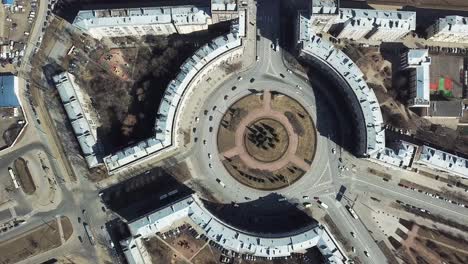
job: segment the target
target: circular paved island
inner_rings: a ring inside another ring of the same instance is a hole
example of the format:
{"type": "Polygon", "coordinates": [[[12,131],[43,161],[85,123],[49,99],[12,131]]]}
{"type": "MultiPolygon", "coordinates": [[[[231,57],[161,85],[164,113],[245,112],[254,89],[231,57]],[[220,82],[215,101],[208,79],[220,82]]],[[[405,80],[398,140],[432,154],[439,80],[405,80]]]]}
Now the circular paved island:
{"type": "Polygon", "coordinates": [[[217,142],[220,159],[231,176],[241,183],[252,188],[263,190],[275,190],[291,185],[309,170],[315,154],[316,144],[316,130],[310,114],[294,99],[286,95],[273,91],[265,90],[265,91],[245,96],[231,105],[223,116],[217,134],[217,142]]]}

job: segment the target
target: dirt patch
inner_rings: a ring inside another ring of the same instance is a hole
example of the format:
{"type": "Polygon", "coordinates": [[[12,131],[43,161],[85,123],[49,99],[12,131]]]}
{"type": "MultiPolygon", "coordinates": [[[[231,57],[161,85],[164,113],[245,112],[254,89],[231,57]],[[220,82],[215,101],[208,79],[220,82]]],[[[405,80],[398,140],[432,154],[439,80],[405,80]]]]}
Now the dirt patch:
{"type": "Polygon", "coordinates": [[[71,236],[73,232],[73,227],[69,218],[68,217],[62,216],[60,219],[62,227],[63,235],[65,240],[68,240],[71,236]]]}
{"type": "Polygon", "coordinates": [[[188,229],[183,229],[180,234],[176,237],[166,239],[166,243],[167,242],[180,253],[188,259],[192,258],[203,246],[206,242],[203,240],[197,239],[193,237],[193,236],[189,234],[188,229]]]}
{"type": "Polygon", "coordinates": [[[110,177],[105,167],[106,166],[100,166],[93,168],[89,169],[89,172],[88,179],[93,182],[98,182],[107,178],[110,177]]]}
{"type": "Polygon", "coordinates": [[[372,168],[368,168],[367,171],[372,174],[377,176],[383,178],[390,180],[392,179],[392,176],[390,174],[380,171],[378,171],[372,168]]]}
{"type": "Polygon", "coordinates": [[[15,160],[14,165],[20,184],[23,190],[26,194],[30,195],[34,193],[36,189],[36,187],[33,180],[26,162],[23,158],[17,158],[19,159],[15,160]]]}
{"type": "MultiPolygon", "coordinates": [[[[15,123],[13,123],[3,132],[2,137],[3,140],[5,144],[5,146],[10,146],[16,139],[20,132],[23,127],[23,125],[15,123]]],[[[1,148],[2,147],[0,143],[0,150],[1,148]]],[[[4,122],[3,119],[2,122],[4,122]]]]}
{"type": "Polygon", "coordinates": [[[192,179],[190,171],[186,163],[184,161],[173,166],[165,167],[164,168],[168,173],[174,177],[177,181],[181,183],[186,182],[186,181],[192,179]]]}
{"type": "Polygon", "coordinates": [[[218,264],[222,253],[217,250],[212,248],[212,247],[208,245],[200,251],[192,260],[192,264],[218,264]]]}
{"type": "Polygon", "coordinates": [[[220,153],[226,151],[235,147],[235,132],[241,120],[247,115],[249,110],[254,110],[260,108],[262,105],[262,96],[259,94],[249,96],[245,97],[236,102],[233,106],[230,107],[223,117],[221,121],[221,125],[218,132],[218,135],[223,135],[222,137],[218,136],[218,148],[220,153]]]}
{"type": "Polygon", "coordinates": [[[107,52],[102,55],[98,61],[101,66],[109,71],[118,77],[125,81],[129,80],[129,76],[131,75],[131,69],[130,65],[134,65],[137,54],[137,48],[129,48],[125,50],[126,55],[124,56],[123,49],[111,49],[107,52]],[[133,60],[126,61],[124,57],[131,58],[133,57],[133,60]]]}
{"type": "MultiPolygon", "coordinates": [[[[57,221],[56,220],[52,220],[12,240],[0,243],[0,263],[8,264],[18,262],[60,246],[61,242],[57,221]]],[[[65,239],[68,239],[71,235],[73,231],[70,221],[66,216],[61,218],[65,239]]]]}
{"type": "Polygon", "coordinates": [[[331,217],[328,214],[323,217],[323,220],[336,240],[340,242],[344,249],[349,252],[351,251],[351,245],[349,242],[343,235],[334,222],[331,217]]]}
{"type": "Polygon", "coordinates": [[[289,185],[298,180],[309,169],[314,157],[316,145],[316,132],[314,124],[309,114],[296,100],[283,94],[268,91],[264,91],[261,95],[257,94],[248,95],[234,103],[225,114],[217,134],[218,148],[224,166],[233,177],[241,183],[250,187],[265,190],[275,190],[289,185]]]}
{"type": "Polygon", "coordinates": [[[383,240],[382,240],[377,243],[377,244],[382,251],[385,256],[386,257],[389,264],[397,264],[399,263],[392,252],[388,247],[383,240]]]}
{"type": "Polygon", "coordinates": [[[460,264],[468,262],[468,251],[464,245],[468,242],[461,237],[457,237],[439,230],[435,230],[424,226],[414,225],[412,229],[408,233],[408,238],[401,242],[403,247],[398,252],[404,252],[406,263],[449,263],[460,264]]]}
{"type": "Polygon", "coordinates": [[[175,252],[162,241],[161,241],[159,237],[153,237],[148,240],[143,242],[145,247],[151,258],[153,263],[166,263],[179,264],[183,264],[188,263],[180,257],[179,257],[177,253],[175,252]]]}
{"type": "Polygon", "coordinates": [[[304,160],[309,164],[311,164],[314,157],[315,152],[316,140],[316,131],[315,126],[310,116],[304,108],[296,101],[288,97],[277,94],[272,97],[271,105],[272,109],[282,112],[286,116],[293,127],[295,132],[298,136],[298,147],[296,151],[296,156],[304,160]]]}

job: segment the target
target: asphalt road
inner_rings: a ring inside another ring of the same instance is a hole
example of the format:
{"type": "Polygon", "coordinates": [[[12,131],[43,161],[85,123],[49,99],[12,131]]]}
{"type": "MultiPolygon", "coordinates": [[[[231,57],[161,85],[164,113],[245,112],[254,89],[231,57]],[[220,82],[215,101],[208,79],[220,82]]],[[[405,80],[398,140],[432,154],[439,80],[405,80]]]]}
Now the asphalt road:
{"type": "MultiPolygon", "coordinates": [[[[341,181],[340,174],[338,170],[338,156],[341,151],[335,140],[331,140],[330,137],[339,137],[339,125],[334,113],[337,106],[327,100],[326,96],[321,96],[316,87],[311,87],[310,82],[301,76],[289,72],[282,58],[282,49],[274,50],[279,34],[279,1],[258,1],[257,21],[249,21],[257,25],[257,33],[260,37],[256,44],[256,54],[258,60],[253,67],[243,72],[235,74],[221,85],[214,93],[209,95],[199,116],[199,120],[195,127],[195,132],[193,136],[199,138],[188,161],[193,175],[202,181],[207,188],[219,195],[224,202],[228,203],[232,201],[240,203],[267,196],[270,192],[257,190],[242,185],[229,175],[219,159],[216,140],[218,127],[221,119],[228,107],[241,98],[251,93],[252,89],[260,90],[269,89],[281,92],[295,99],[302,104],[311,115],[315,123],[319,122],[321,128],[318,134],[316,155],[312,164],[312,169],[294,184],[275,192],[285,196],[288,200],[302,203],[306,200],[302,196],[325,196],[331,201],[341,181]],[[215,179],[220,179],[226,186],[221,186],[215,179]],[[338,149],[337,154],[332,153],[332,148],[338,149]],[[204,109],[208,111],[207,115],[203,114],[204,109]]],[[[349,214],[343,206],[330,202],[329,213],[345,236],[351,237],[350,230],[358,234],[358,239],[352,240],[358,250],[357,254],[367,263],[376,263],[385,258],[377,245],[366,231],[362,223],[353,221],[349,214]],[[370,252],[370,258],[363,256],[364,249],[370,252]]],[[[329,87],[322,87],[320,91],[329,87]]]]}
{"type": "MultiPolygon", "coordinates": [[[[63,171],[63,165],[50,149],[51,140],[45,131],[44,123],[37,122],[37,118],[26,96],[26,82],[20,77],[20,96],[25,114],[29,123],[22,137],[15,146],[2,152],[0,163],[0,168],[7,168],[17,158],[29,153],[45,152],[49,160],[55,179],[57,191],[61,193],[61,200],[52,202],[45,208],[38,210],[31,208],[20,194],[14,196],[17,203],[16,211],[25,215],[17,215],[27,217],[27,222],[1,235],[0,242],[5,241],[43,224],[57,216],[64,215],[70,218],[74,231],[71,238],[58,248],[33,257],[20,263],[40,263],[55,257],[74,254],[81,255],[93,263],[99,263],[102,259],[97,251],[95,246],[91,245],[87,239],[82,222],[78,224],[78,217],[89,224],[99,246],[111,250],[107,234],[101,227],[110,219],[116,217],[108,211],[103,212],[101,202],[98,195],[98,190],[94,184],[82,178],[75,183],[68,182],[63,171]],[[83,244],[79,241],[78,236],[83,237],[83,244]]],[[[42,28],[45,20],[49,2],[45,0],[40,0],[35,23],[31,32],[26,48],[22,64],[19,70],[21,76],[27,76],[32,69],[29,62],[32,57],[37,42],[42,33],[42,28]]],[[[47,129],[55,129],[53,126],[47,129]]]]}
{"type": "MultiPolygon", "coordinates": [[[[194,135],[199,140],[190,152],[189,163],[192,175],[200,180],[211,191],[220,195],[225,202],[243,202],[267,195],[269,192],[254,190],[239,183],[228,174],[217,155],[216,133],[221,119],[226,109],[237,100],[250,93],[249,89],[270,89],[279,91],[299,101],[310,113],[316,124],[320,122],[321,128],[318,134],[316,155],[310,171],[294,184],[276,192],[293,201],[304,202],[303,196],[318,196],[329,205],[328,212],[339,229],[357,250],[357,254],[364,263],[384,263],[385,257],[361,221],[352,218],[342,203],[334,199],[337,191],[342,184],[347,186],[351,192],[370,192],[430,210],[434,214],[440,214],[463,223],[468,219],[468,210],[397,186],[396,182],[384,182],[378,177],[366,175],[355,175],[351,172],[340,172],[338,158],[343,152],[334,137],[339,137],[340,123],[335,114],[340,112],[339,107],[326,97],[317,92],[322,84],[316,83],[311,87],[310,82],[300,75],[289,73],[282,59],[282,51],[281,46],[276,52],[271,46],[279,36],[279,13],[278,0],[269,1],[258,0],[258,11],[256,19],[249,17],[249,21],[258,27],[259,42],[247,44],[246,48],[253,48],[259,59],[252,67],[227,79],[214,93],[208,96],[201,111],[194,135]],[[217,177],[226,184],[225,189],[215,181],[217,177]],[[364,249],[370,253],[370,257],[363,256],[364,249]],[[337,154],[332,153],[331,148],[337,149],[337,154]],[[205,109],[209,111],[206,116],[202,113],[205,109]],[[355,232],[356,238],[352,237],[350,232],[355,232]],[[208,158],[208,153],[212,154],[212,159],[208,158]],[[237,80],[240,75],[243,80],[237,80]],[[232,86],[238,87],[233,91],[232,86]],[[213,117],[210,122],[209,116],[213,117]]],[[[82,178],[74,184],[65,183],[57,177],[58,185],[62,193],[62,200],[48,212],[32,213],[27,223],[1,236],[0,241],[6,240],[43,223],[58,215],[67,215],[72,222],[74,234],[63,246],[30,259],[23,263],[38,263],[65,254],[78,254],[86,257],[92,263],[98,263],[99,256],[96,250],[87,240],[82,223],[78,223],[78,217],[89,224],[99,243],[108,248],[105,232],[99,228],[115,216],[101,210],[102,204],[98,196],[98,190],[95,185],[82,178]],[[78,240],[78,236],[83,238],[83,244],[78,240]]],[[[13,149],[0,158],[0,167],[8,166],[15,158],[31,151],[43,150],[47,152],[48,140],[40,125],[36,123],[32,110],[28,105],[25,109],[28,120],[32,120],[30,130],[37,130],[37,138],[32,141],[28,138],[23,139],[27,144],[13,149]]],[[[28,62],[41,31],[47,8],[47,2],[42,0],[39,8],[36,22],[26,49],[22,72],[30,71],[28,62]]],[[[52,165],[55,175],[61,175],[58,162],[52,155],[52,165]]],[[[365,161],[359,160],[345,154],[347,163],[355,162],[365,167],[365,161]]]]}

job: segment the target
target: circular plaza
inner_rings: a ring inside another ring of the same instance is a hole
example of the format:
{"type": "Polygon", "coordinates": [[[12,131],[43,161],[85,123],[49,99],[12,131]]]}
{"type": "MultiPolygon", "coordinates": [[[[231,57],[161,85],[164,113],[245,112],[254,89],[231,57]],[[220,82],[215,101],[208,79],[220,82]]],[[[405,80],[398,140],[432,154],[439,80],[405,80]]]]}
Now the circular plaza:
{"type": "Polygon", "coordinates": [[[310,115],[300,103],[291,97],[281,93],[268,90],[247,95],[241,98],[228,107],[221,119],[217,134],[217,145],[220,160],[227,171],[235,180],[249,187],[261,190],[276,190],[290,185],[299,179],[310,169],[316,150],[316,132],[314,123],[310,115]]]}

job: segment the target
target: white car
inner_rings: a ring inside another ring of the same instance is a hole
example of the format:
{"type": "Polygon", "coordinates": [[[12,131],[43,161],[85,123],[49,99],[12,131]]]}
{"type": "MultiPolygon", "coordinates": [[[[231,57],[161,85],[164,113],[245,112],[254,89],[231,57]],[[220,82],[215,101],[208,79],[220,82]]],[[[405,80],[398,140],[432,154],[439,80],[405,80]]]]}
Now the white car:
{"type": "Polygon", "coordinates": [[[237,80],[238,79],[240,81],[243,79],[242,76],[238,76],[237,80]]]}
{"type": "Polygon", "coordinates": [[[350,234],[353,236],[351,237],[356,237],[355,233],[354,232],[350,232],[350,234]]]}
{"type": "Polygon", "coordinates": [[[211,163],[207,164],[209,165],[209,168],[213,168],[211,163]]]}
{"type": "Polygon", "coordinates": [[[303,196],[303,200],[304,199],[308,200],[309,198],[309,196],[303,196]]]}
{"type": "Polygon", "coordinates": [[[364,251],[365,256],[368,257],[370,256],[368,251],[364,251]]]}
{"type": "Polygon", "coordinates": [[[259,60],[259,56],[256,56],[256,60],[258,63],[259,60]]]}
{"type": "Polygon", "coordinates": [[[332,150],[332,154],[336,154],[336,149],[334,148],[332,148],[331,152],[332,150]]]}
{"type": "Polygon", "coordinates": [[[212,157],[212,156],[209,152],[208,155],[209,159],[213,158],[212,157]]]}

